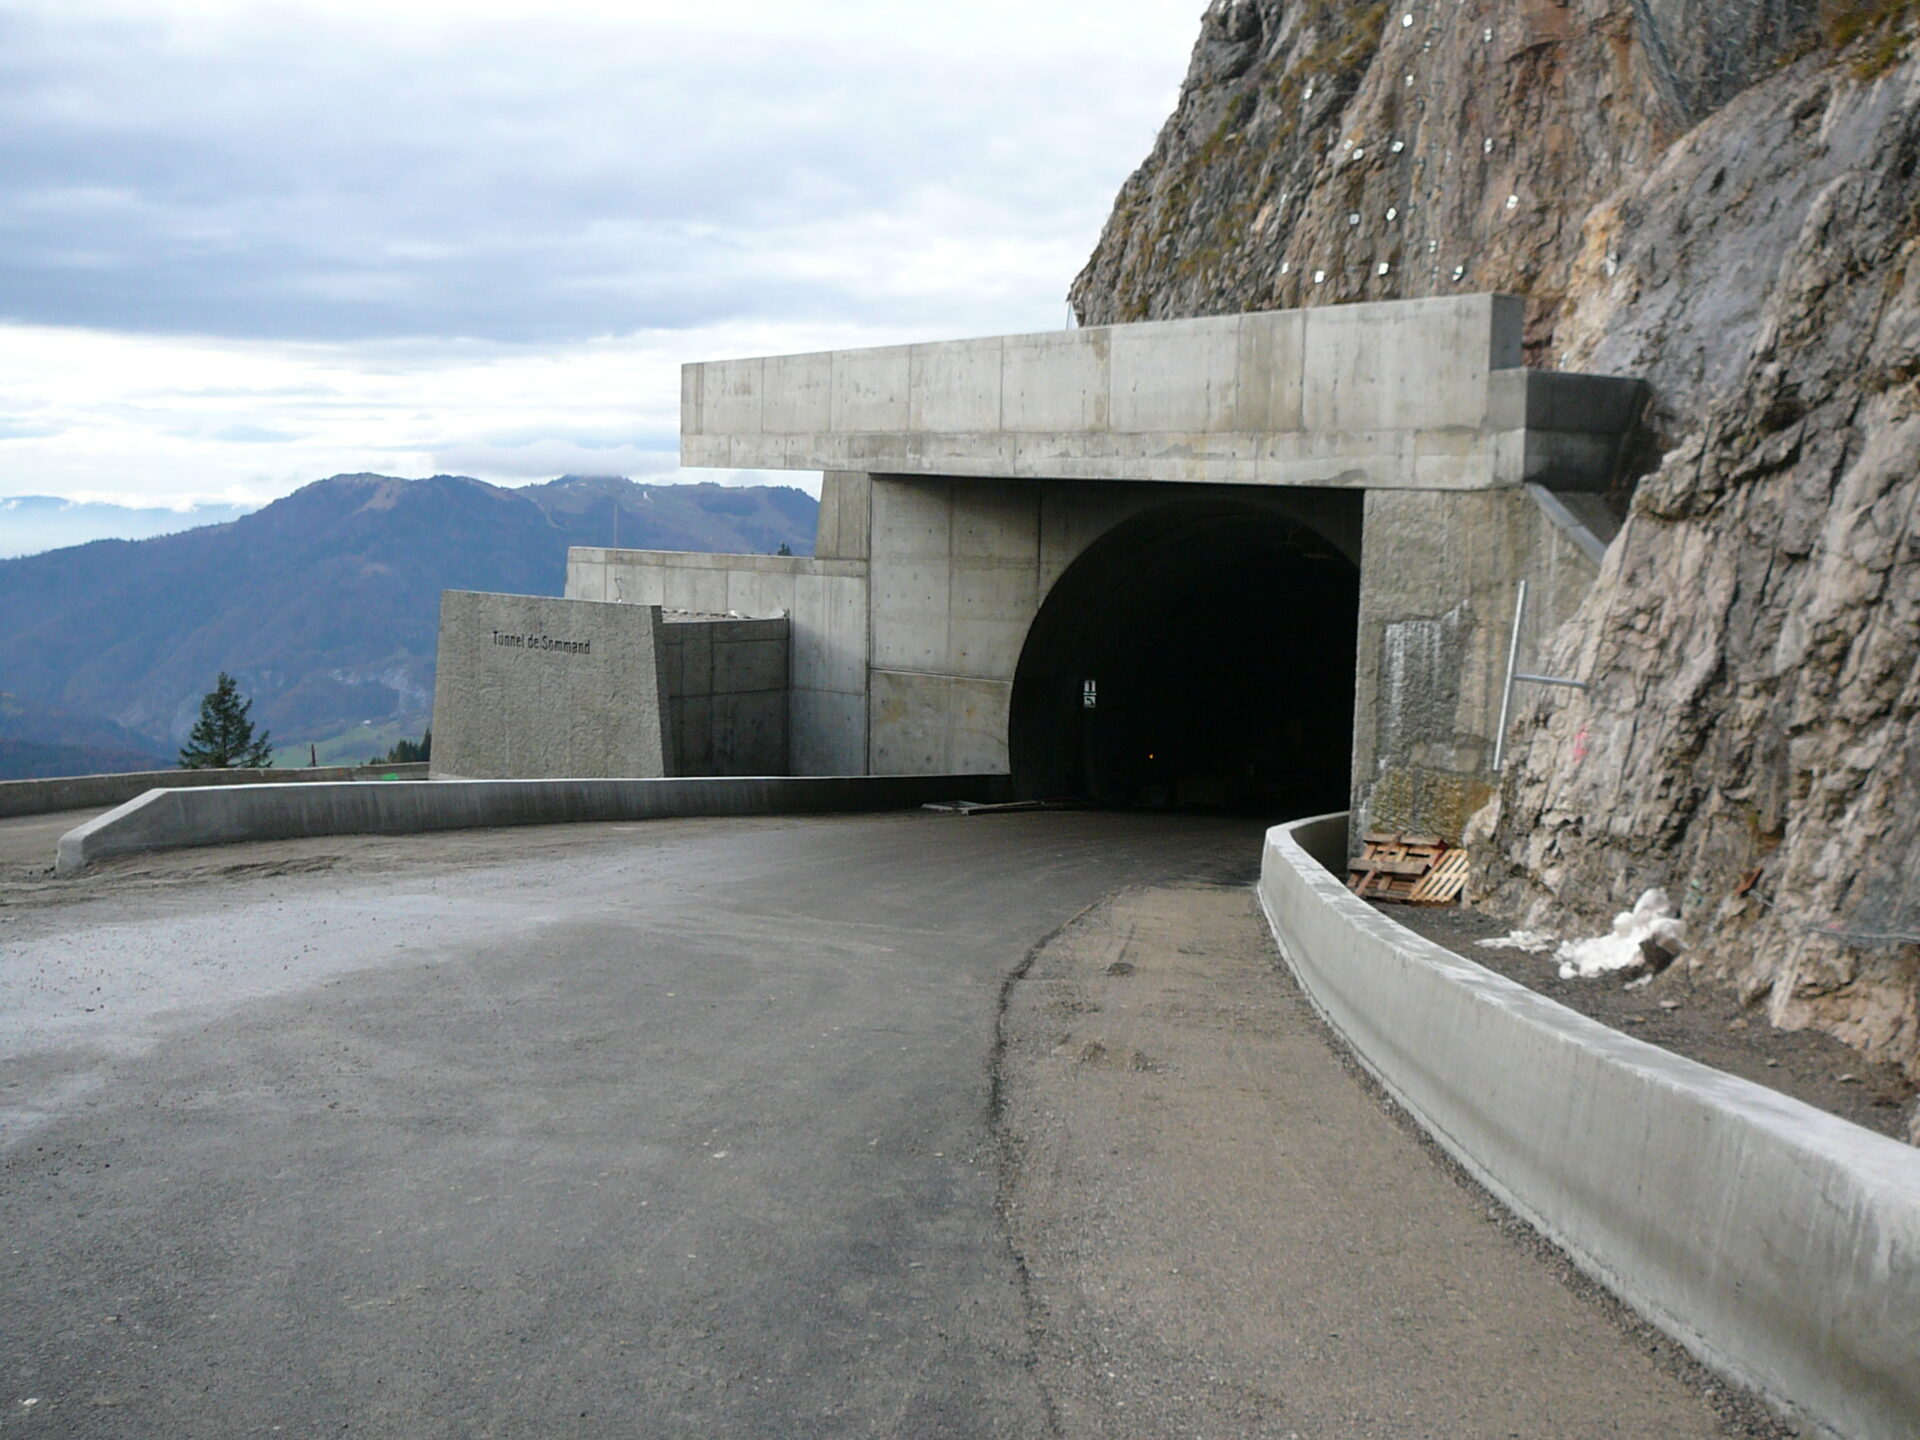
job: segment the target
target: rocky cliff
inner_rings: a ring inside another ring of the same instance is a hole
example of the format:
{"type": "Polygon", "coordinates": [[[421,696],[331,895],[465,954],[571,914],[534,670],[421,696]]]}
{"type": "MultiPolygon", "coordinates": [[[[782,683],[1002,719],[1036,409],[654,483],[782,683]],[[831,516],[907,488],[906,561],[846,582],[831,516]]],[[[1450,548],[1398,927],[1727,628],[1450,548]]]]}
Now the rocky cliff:
{"type": "Polygon", "coordinates": [[[1908,57],[1913,0],[1436,0],[1385,7],[1302,0],[1219,0],[1208,10],[1179,108],[1128,185],[1071,298],[1085,323],[1483,290],[1527,296],[1529,364],[1646,377],[1655,394],[1629,515],[1588,600],[1545,661],[1590,681],[1589,693],[1552,691],[1519,718],[1502,797],[1482,819],[1481,902],[1530,921],[1601,922],[1645,884],[1664,884],[1683,903],[1703,961],[1784,1026],[1814,1025],[1920,1074],[1920,277],[1911,265],[1920,228],[1920,63],[1908,57]]]}

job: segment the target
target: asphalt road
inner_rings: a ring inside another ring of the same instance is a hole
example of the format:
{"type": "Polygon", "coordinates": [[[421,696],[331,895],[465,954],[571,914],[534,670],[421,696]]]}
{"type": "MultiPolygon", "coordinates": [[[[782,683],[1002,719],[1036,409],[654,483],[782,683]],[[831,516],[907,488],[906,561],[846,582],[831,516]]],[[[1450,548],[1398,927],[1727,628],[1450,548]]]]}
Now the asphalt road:
{"type": "Polygon", "coordinates": [[[1279,970],[1249,903],[1259,828],[1239,821],[1070,813],[956,818],[914,814],[803,820],[712,820],[295,842],[135,857],[68,881],[0,872],[0,1434],[97,1437],[1007,1437],[1700,1436],[1731,1433],[1629,1333],[1501,1228],[1354,1080],[1279,970]]]}
{"type": "Polygon", "coordinates": [[[103,813],[103,807],[81,810],[0,819],[0,884],[7,879],[51,868],[60,836],[103,813]]]}
{"type": "Polygon", "coordinates": [[[0,1429],[85,1436],[1043,1435],[1046,1429],[1012,1254],[995,1218],[988,1067],[1001,984],[1033,944],[1104,893],[1149,879],[1248,875],[1257,833],[1245,824],[1075,814],[958,819],[915,815],[824,820],[700,821],[191,853],[109,872],[58,896],[36,891],[0,924],[0,1244],[0,1429]]]}

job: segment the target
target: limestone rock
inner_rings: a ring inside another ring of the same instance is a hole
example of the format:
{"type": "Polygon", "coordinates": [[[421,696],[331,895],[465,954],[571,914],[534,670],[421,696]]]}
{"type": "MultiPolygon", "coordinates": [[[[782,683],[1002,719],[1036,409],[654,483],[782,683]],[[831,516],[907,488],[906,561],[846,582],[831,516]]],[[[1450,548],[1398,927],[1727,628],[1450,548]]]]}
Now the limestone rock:
{"type": "Polygon", "coordinates": [[[1905,54],[1909,8],[1777,0],[1458,0],[1387,7],[1304,0],[1215,0],[1176,111],[1118,204],[1070,298],[1087,323],[1485,290],[1527,295],[1529,364],[1643,376],[1654,385],[1651,444],[1627,520],[1586,603],[1544,662],[1593,686],[1541,694],[1517,720],[1507,781],[1477,849],[1480,898],[1521,922],[1601,920],[1645,886],[1667,887],[1690,925],[1692,961],[1722,975],[1783,1025],[1814,1025],[1920,1075],[1920,541],[1920,64],[1905,54]]]}

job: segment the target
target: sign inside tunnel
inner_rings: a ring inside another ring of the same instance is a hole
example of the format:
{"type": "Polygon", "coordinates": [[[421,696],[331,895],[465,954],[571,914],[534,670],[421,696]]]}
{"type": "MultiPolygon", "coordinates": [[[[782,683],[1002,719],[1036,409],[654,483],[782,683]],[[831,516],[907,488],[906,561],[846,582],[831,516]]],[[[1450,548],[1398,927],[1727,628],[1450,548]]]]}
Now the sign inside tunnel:
{"type": "Polygon", "coordinates": [[[1097,683],[1095,679],[1089,678],[1083,681],[1082,705],[1084,709],[1093,709],[1097,707],[1097,683]]]}

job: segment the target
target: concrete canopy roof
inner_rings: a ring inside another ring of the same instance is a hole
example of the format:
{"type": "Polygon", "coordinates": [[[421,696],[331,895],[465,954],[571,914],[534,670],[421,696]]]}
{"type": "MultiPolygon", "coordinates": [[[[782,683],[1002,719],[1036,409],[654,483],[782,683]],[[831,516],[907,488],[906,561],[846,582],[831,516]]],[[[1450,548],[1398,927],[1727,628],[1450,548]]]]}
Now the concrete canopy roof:
{"type": "Polygon", "coordinates": [[[1161,322],[903,346],[690,364],[682,368],[683,465],[1029,479],[1071,479],[1462,490],[1538,482],[1565,489],[1603,489],[1640,407],[1641,382],[1521,369],[1522,300],[1485,294],[1161,322]]]}

